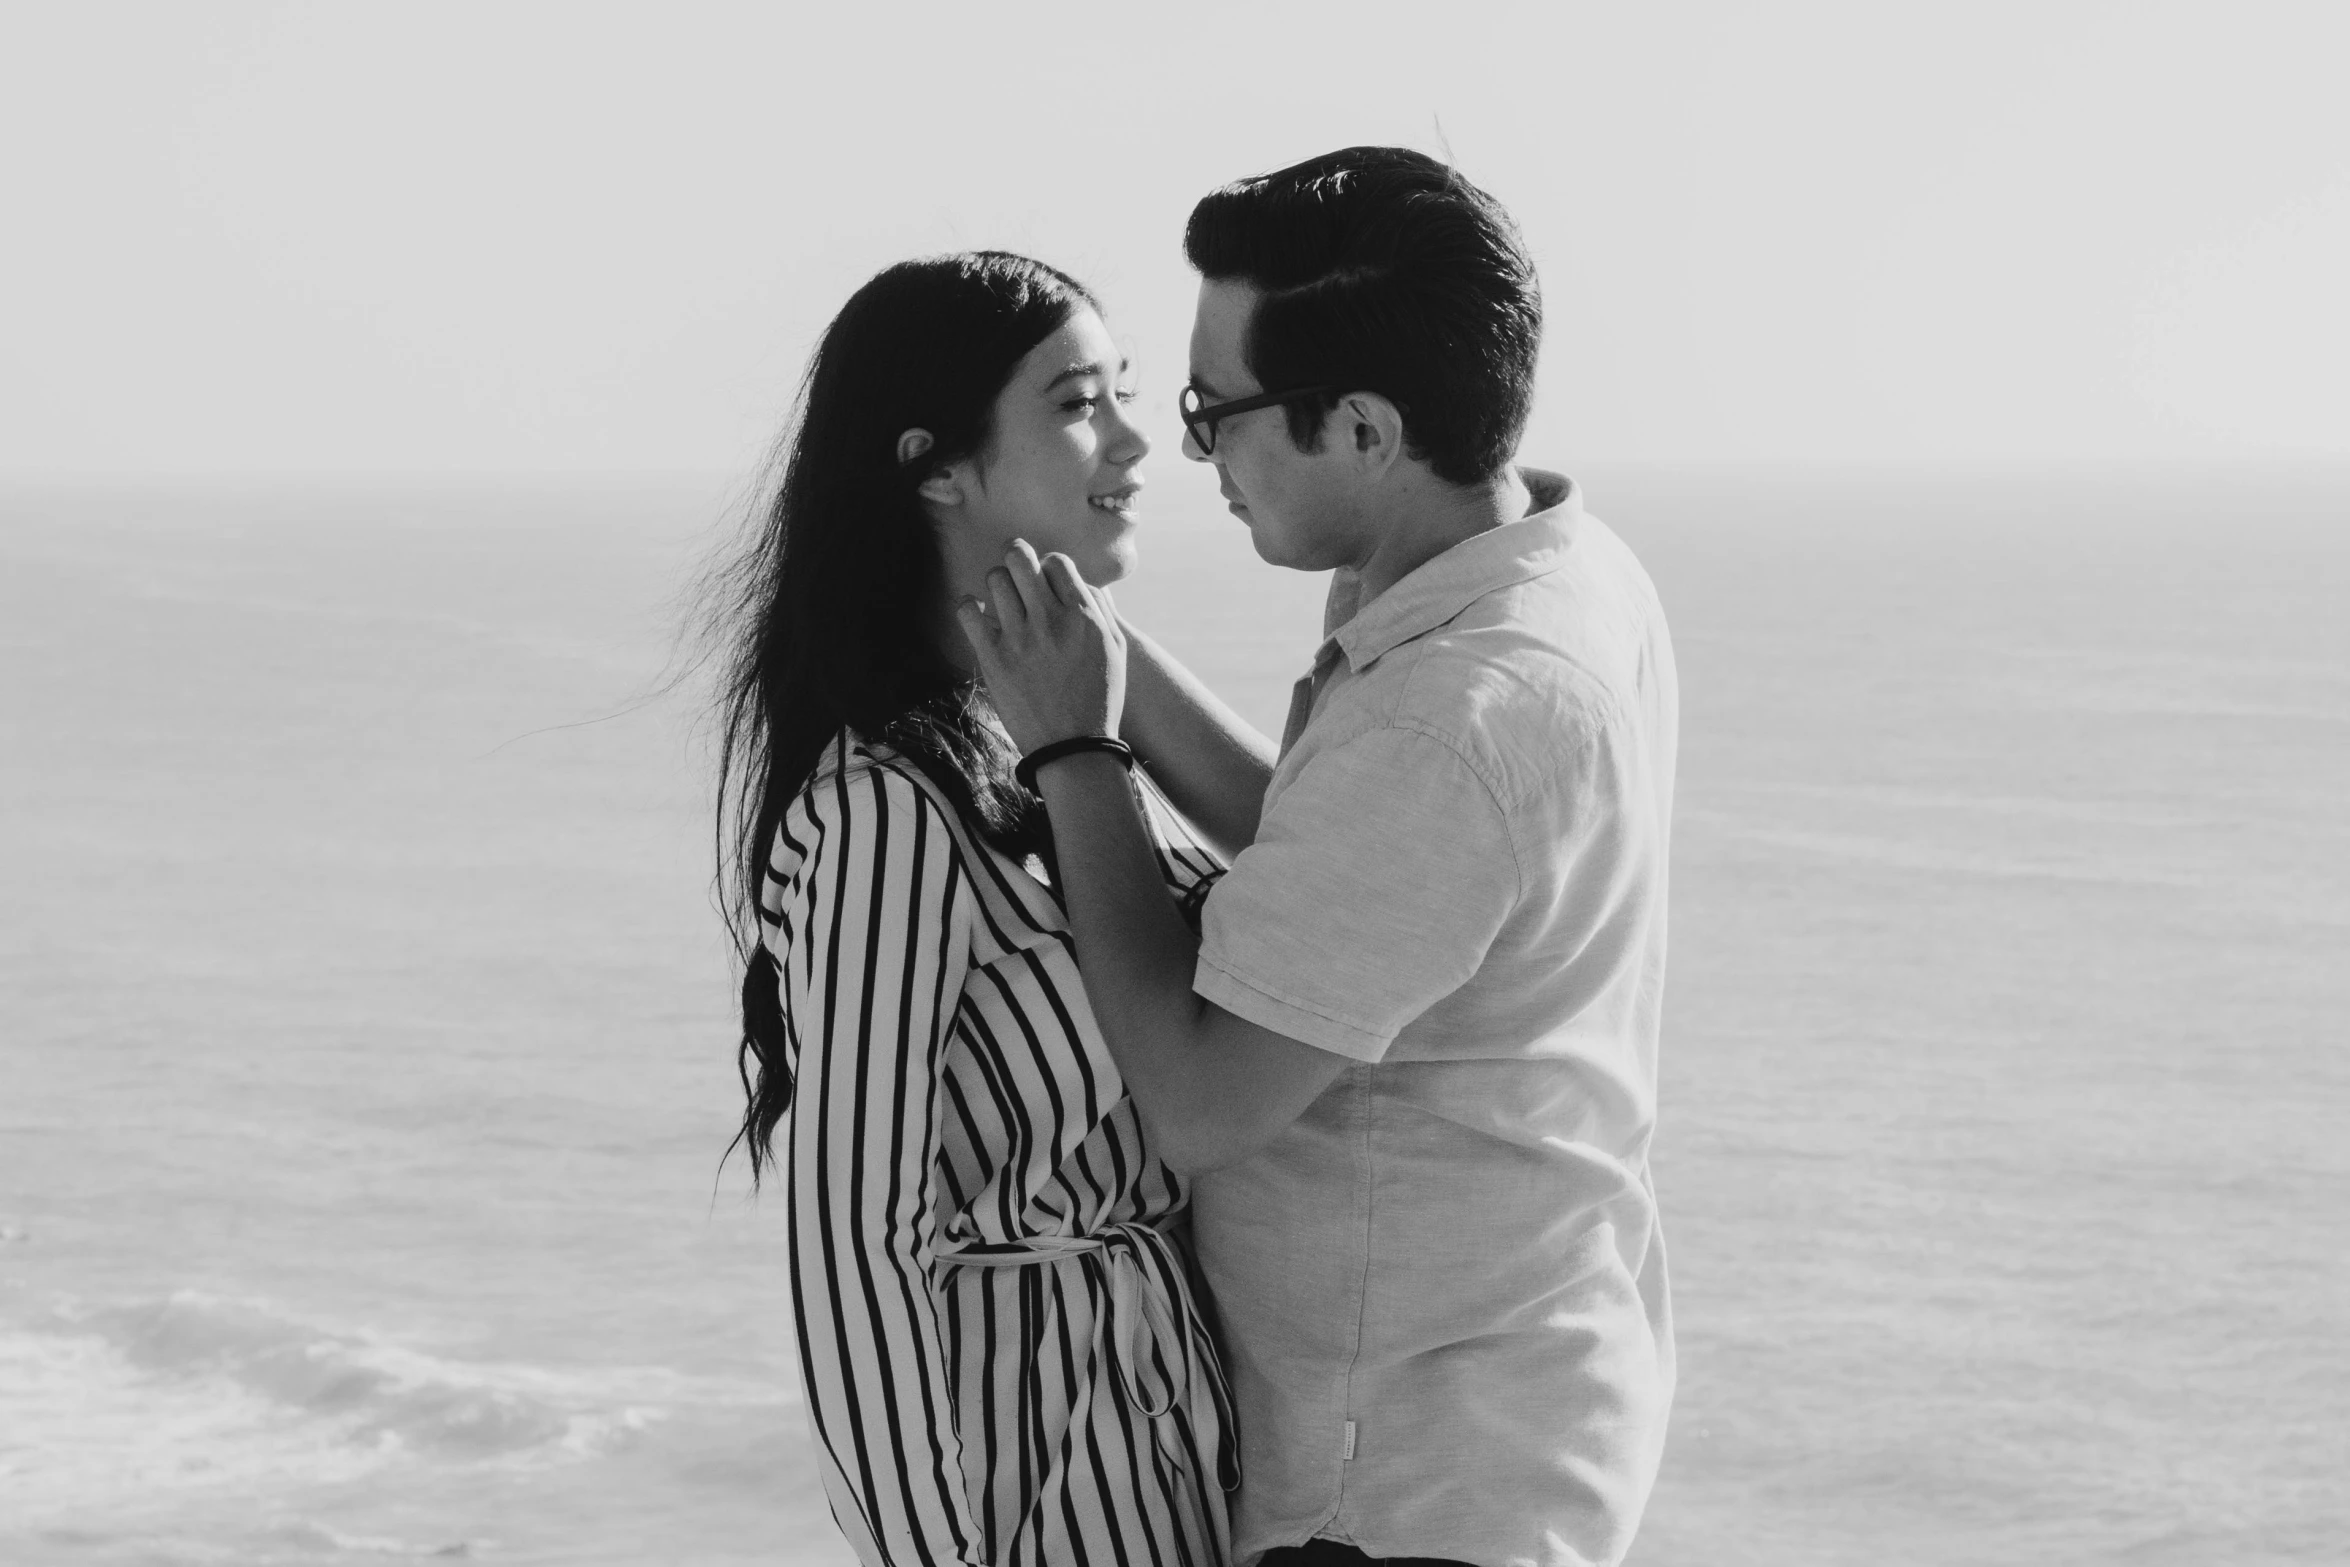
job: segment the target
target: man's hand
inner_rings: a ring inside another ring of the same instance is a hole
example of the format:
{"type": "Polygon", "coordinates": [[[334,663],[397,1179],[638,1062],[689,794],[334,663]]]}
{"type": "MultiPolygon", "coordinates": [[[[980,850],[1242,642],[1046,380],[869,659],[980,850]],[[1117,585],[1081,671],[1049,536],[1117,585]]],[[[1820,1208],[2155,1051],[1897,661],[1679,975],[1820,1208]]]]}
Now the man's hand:
{"type": "Polygon", "coordinates": [[[977,656],[990,699],[1017,747],[1025,754],[1056,741],[1089,734],[1117,735],[1124,704],[1126,672],[1126,639],[1107,593],[1084,582],[1067,556],[1055,553],[1040,561],[1025,540],[1015,541],[1003,564],[987,574],[988,603],[972,597],[957,604],[958,620],[977,656]]]}

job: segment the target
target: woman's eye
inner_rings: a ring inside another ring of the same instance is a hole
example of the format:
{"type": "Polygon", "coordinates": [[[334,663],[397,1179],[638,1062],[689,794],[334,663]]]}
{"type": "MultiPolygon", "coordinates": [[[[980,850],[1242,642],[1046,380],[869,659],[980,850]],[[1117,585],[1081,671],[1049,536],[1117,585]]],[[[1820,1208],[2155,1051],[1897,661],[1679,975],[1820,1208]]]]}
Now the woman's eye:
{"type": "Polygon", "coordinates": [[[1070,399],[1062,404],[1063,410],[1073,413],[1089,412],[1100,402],[1096,395],[1086,394],[1070,399]]]}
{"type": "Polygon", "coordinates": [[[1137,389],[1119,389],[1115,394],[1117,401],[1122,404],[1131,404],[1137,400],[1139,393],[1137,389]]]}

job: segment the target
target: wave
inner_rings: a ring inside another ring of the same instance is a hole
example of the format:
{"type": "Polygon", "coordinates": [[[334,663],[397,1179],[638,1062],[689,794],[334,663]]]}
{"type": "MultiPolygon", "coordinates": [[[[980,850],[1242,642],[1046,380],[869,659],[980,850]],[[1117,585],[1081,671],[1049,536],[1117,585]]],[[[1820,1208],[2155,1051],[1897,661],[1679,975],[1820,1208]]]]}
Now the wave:
{"type": "Polygon", "coordinates": [[[270,1532],[276,1541],[297,1549],[318,1550],[377,1556],[441,1559],[463,1559],[472,1557],[478,1548],[491,1543],[466,1540],[439,1542],[413,1541],[394,1536],[350,1533],[308,1520],[295,1520],[283,1523],[270,1532]]]}
{"type": "Polygon", "coordinates": [[[181,1292],[149,1305],[92,1309],[60,1318],[110,1346],[128,1363],[152,1374],[218,1376],[283,1408],[327,1419],[342,1427],[347,1441],[468,1457],[525,1453],[554,1447],[583,1452],[660,1414],[656,1405],[639,1405],[622,1390],[533,1368],[462,1363],[426,1355],[371,1334],[333,1331],[285,1317],[258,1303],[181,1292]]]}
{"type": "Polygon", "coordinates": [[[0,1514],[79,1512],[108,1502],[227,1486],[333,1484],[398,1466],[534,1469],[577,1462],[617,1451],[682,1407],[775,1404],[773,1392],[744,1390],[660,1368],[628,1367],[577,1370],[447,1358],[376,1333],[304,1321],[266,1303],[182,1290],[160,1300],[118,1305],[60,1304],[30,1323],[0,1328],[0,1514]]]}
{"type": "MultiPolygon", "coordinates": [[[[470,1560],[498,1550],[498,1541],[488,1539],[410,1540],[396,1536],[350,1532],[304,1518],[284,1517],[257,1526],[222,1530],[210,1537],[183,1529],[137,1530],[43,1529],[31,1548],[41,1553],[40,1560],[57,1564],[137,1563],[141,1567],[298,1567],[344,1557],[425,1560],[470,1560]]],[[[11,1543],[6,1532],[0,1532],[0,1546],[11,1543]]]]}

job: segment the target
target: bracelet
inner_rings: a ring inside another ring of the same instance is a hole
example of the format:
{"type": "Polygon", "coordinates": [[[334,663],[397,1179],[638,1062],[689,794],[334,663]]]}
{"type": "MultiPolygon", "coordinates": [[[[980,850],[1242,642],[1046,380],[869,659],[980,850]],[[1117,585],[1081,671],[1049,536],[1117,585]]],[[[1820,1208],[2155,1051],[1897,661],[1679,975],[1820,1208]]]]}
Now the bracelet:
{"type": "Polygon", "coordinates": [[[1037,779],[1037,769],[1058,759],[1085,752],[1100,752],[1114,756],[1124,768],[1131,772],[1136,760],[1133,749],[1122,741],[1109,735],[1082,735],[1046,744],[1023,756],[1014,766],[1015,779],[1025,788],[1041,794],[1037,779]]]}

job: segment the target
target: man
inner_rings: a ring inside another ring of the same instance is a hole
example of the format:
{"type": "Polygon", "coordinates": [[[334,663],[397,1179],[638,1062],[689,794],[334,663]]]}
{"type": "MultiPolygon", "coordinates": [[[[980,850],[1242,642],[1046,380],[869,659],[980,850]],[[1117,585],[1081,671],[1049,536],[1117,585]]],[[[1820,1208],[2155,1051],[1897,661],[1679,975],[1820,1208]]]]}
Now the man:
{"type": "Polygon", "coordinates": [[[1532,264],[1499,204],[1432,159],[1401,149],[1352,148],[1211,193],[1192,213],[1185,249],[1202,278],[1185,402],[1186,455],[1215,464],[1223,493],[1268,562],[1335,573],[1326,640],[1296,694],[1278,757],[1056,558],[1016,550],[964,618],[995,700],[1047,800],[1080,964],[1099,1023],[1155,1145],[1195,1180],[1195,1238],[1227,1333],[1243,1441],[1235,1556],[1272,1564],[1424,1559],[1492,1564],[1616,1562],[1629,1546],[1657,1466],[1675,1376],[1664,1257],[1650,1170],[1678,692],[1661,609],[1640,565],[1561,477],[1511,465],[1530,403],[1541,315],[1532,264]],[[1165,896],[1117,754],[1056,743],[1122,732],[1179,806],[1237,857],[1205,902],[1197,938],[1165,896]]]}

